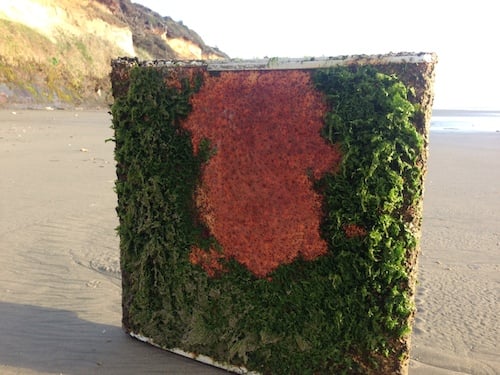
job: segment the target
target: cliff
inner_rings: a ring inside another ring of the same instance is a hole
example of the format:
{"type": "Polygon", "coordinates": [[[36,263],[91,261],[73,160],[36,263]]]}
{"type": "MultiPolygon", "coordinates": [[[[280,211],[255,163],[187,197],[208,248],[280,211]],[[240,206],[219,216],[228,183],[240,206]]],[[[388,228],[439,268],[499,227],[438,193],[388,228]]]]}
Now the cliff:
{"type": "Polygon", "coordinates": [[[119,56],[133,56],[145,59],[216,59],[227,57],[223,52],[206,45],[198,34],[181,23],[176,22],[169,17],[163,17],[151,10],[128,0],[84,0],[76,2],[72,0],[5,0],[0,3],[0,106],[44,107],[105,106],[111,102],[109,75],[111,60],[119,56]]]}

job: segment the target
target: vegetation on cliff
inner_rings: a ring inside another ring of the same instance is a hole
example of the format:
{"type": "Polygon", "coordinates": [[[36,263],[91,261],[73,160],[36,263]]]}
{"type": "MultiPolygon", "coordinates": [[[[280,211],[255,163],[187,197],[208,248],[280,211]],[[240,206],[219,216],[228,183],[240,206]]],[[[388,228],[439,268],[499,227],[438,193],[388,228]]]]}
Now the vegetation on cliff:
{"type": "Polygon", "coordinates": [[[163,17],[151,10],[128,0],[92,0],[77,2],[70,0],[5,0],[0,5],[0,106],[11,106],[38,107],[107,106],[111,101],[109,76],[111,60],[119,56],[136,56],[143,59],[210,59],[227,57],[224,53],[206,45],[197,33],[168,17],[163,17]]]}

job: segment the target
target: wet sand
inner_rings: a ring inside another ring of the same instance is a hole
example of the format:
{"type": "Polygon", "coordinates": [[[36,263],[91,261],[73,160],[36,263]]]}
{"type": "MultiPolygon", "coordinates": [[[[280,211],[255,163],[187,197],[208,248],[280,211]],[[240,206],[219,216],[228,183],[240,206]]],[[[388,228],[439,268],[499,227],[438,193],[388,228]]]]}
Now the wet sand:
{"type": "MultiPolygon", "coordinates": [[[[0,292],[0,374],[223,374],[227,372],[154,348],[131,338],[122,332],[118,239],[114,228],[118,225],[115,211],[113,143],[104,141],[112,136],[110,116],[104,111],[24,111],[1,110],[0,115],[0,292]]],[[[414,332],[410,374],[500,374],[500,363],[497,351],[499,332],[497,312],[499,308],[500,222],[500,134],[436,134],[431,134],[431,153],[426,189],[420,277],[417,299],[418,313],[414,332]]]]}
{"type": "Polygon", "coordinates": [[[412,339],[413,347],[410,374],[420,375],[463,374],[500,374],[500,326],[499,322],[500,272],[500,133],[447,133],[431,132],[428,171],[424,201],[424,211],[418,288],[416,300],[418,310],[412,339]]]}
{"type": "Polygon", "coordinates": [[[114,191],[115,167],[113,156],[114,143],[104,141],[112,136],[110,117],[106,112],[42,111],[0,111],[0,228],[0,374],[224,374],[225,372],[152,347],[129,337],[121,330],[121,284],[119,270],[119,243],[115,230],[118,223],[115,212],[116,198],[114,191]]]}

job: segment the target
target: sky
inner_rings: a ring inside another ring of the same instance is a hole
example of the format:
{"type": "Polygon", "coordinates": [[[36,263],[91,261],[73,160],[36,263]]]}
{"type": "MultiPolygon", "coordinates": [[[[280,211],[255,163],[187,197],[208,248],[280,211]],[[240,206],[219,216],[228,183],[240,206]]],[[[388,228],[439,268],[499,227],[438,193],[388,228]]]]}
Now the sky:
{"type": "Polygon", "coordinates": [[[299,1],[283,0],[253,0],[249,1],[227,0],[132,0],[176,21],[182,21],[184,25],[198,33],[207,45],[218,48],[233,58],[247,59],[269,57],[314,57],[359,54],[376,54],[392,52],[435,52],[438,57],[436,72],[434,109],[457,109],[500,110],[500,51],[497,40],[500,35],[500,24],[495,0],[459,0],[452,2],[441,0],[303,0],[299,1]]]}

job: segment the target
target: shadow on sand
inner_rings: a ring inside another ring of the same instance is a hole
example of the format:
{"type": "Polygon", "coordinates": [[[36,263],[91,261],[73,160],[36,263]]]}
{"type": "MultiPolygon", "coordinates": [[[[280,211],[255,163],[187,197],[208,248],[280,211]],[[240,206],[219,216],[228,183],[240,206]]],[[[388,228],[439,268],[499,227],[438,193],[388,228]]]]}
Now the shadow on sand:
{"type": "Polygon", "coordinates": [[[79,318],[74,312],[28,305],[0,302],[0,368],[12,369],[15,374],[22,374],[24,369],[28,372],[33,372],[82,375],[95,374],[195,374],[217,375],[228,374],[224,371],[156,348],[133,339],[124,333],[120,327],[99,324],[79,318]]]}

